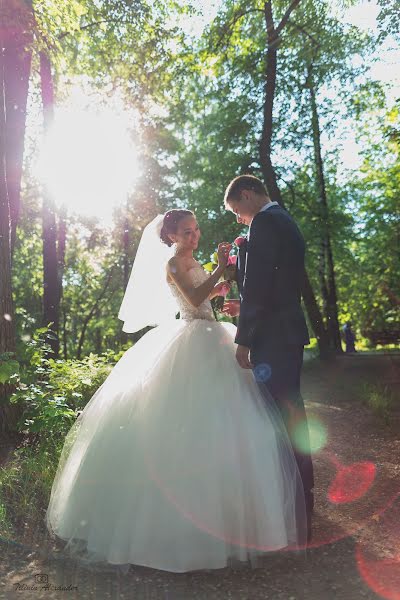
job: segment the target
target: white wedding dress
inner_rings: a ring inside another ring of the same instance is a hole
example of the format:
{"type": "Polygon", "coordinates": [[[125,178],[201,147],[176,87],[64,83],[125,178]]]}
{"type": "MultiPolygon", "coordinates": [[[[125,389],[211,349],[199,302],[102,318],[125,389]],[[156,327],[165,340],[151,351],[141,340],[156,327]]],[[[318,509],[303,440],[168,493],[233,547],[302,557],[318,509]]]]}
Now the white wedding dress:
{"type": "MultiPolygon", "coordinates": [[[[171,289],[180,306],[180,318],[152,329],[126,352],[94,395],[67,434],[53,484],[45,521],[50,532],[69,543],[64,548],[88,563],[104,561],[116,565],[141,565],[174,572],[221,568],[236,559],[254,565],[258,556],[273,550],[302,547],[306,540],[305,507],[300,477],[291,448],[274,404],[264,400],[251,371],[241,369],[235,359],[235,325],[215,321],[209,300],[193,308],[172,284],[171,289]]],[[[189,271],[197,287],[209,276],[200,265],[189,271]]]]}

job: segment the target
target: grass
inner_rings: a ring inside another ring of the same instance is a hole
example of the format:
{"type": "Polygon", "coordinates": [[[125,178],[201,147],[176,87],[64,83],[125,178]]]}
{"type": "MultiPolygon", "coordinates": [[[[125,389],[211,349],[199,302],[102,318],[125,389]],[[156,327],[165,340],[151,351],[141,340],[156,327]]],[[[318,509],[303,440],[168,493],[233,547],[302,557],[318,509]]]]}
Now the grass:
{"type": "Polygon", "coordinates": [[[393,391],[389,387],[388,385],[378,384],[364,383],[362,387],[362,402],[369,407],[375,415],[383,419],[387,426],[388,424],[389,426],[391,410],[395,404],[395,399],[393,391]]]}
{"type": "Polygon", "coordinates": [[[36,445],[32,447],[26,446],[18,448],[14,451],[12,459],[8,462],[0,472],[0,535],[8,539],[15,536],[16,532],[21,532],[25,524],[34,523],[36,528],[38,522],[44,515],[41,511],[45,508],[48,500],[58,460],[56,447],[53,452],[49,452],[49,445],[44,446],[36,445]]]}

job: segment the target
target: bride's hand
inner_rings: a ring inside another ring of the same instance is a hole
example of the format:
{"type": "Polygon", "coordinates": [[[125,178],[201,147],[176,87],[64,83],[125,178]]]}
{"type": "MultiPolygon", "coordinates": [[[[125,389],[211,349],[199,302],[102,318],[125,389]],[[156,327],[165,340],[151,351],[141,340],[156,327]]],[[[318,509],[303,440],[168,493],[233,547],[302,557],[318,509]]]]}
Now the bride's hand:
{"type": "Polygon", "coordinates": [[[226,300],[221,310],[221,313],[227,316],[234,317],[238,317],[240,313],[240,301],[237,299],[226,300]]]}
{"type": "Polygon", "coordinates": [[[223,242],[218,245],[217,255],[218,257],[218,266],[224,268],[225,268],[228,262],[229,256],[232,246],[232,244],[225,242],[223,242]]]}
{"type": "Polygon", "coordinates": [[[211,299],[218,296],[222,296],[225,297],[229,292],[231,288],[231,284],[230,282],[226,280],[217,284],[213,289],[211,294],[209,298],[211,299]]]}

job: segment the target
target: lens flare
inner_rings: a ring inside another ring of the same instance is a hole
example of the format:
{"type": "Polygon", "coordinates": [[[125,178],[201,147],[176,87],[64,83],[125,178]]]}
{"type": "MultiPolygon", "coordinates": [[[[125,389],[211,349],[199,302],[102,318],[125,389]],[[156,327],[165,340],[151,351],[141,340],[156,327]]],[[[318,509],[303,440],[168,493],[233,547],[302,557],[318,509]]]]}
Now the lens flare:
{"type": "Polygon", "coordinates": [[[378,560],[374,560],[367,557],[360,545],[356,546],[356,559],[359,572],[365,581],[374,592],[386,600],[400,600],[400,553],[397,557],[378,560]]]}
{"type": "Polygon", "coordinates": [[[270,365],[267,363],[260,363],[260,364],[254,367],[253,371],[256,381],[261,383],[262,382],[264,383],[270,379],[272,371],[270,365]]]}
{"type": "Polygon", "coordinates": [[[301,452],[306,453],[311,452],[311,454],[318,452],[326,445],[328,437],[326,427],[321,421],[314,417],[310,417],[307,421],[300,421],[295,427],[293,435],[294,444],[301,452]]]}
{"type": "Polygon", "coordinates": [[[400,492],[389,510],[385,510],[373,516],[368,526],[368,535],[366,539],[357,543],[355,553],[358,570],[365,581],[374,592],[387,600],[400,600],[400,509],[400,492]]]}
{"type": "Polygon", "coordinates": [[[328,490],[328,498],[332,503],[337,504],[353,502],[364,496],[373,484],[376,474],[376,466],[371,462],[361,462],[350,465],[343,465],[337,464],[337,473],[328,490]]]}

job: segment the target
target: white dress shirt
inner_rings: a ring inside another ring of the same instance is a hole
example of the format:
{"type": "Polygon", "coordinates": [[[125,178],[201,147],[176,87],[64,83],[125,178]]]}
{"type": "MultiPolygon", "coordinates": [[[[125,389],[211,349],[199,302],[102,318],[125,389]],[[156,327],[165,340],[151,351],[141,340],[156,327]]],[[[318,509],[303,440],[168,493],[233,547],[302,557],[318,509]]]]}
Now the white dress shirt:
{"type": "Polygon", "coordinates": [[[259,212],[262,212],[266,210],[272,206],[280,204],[278,202],[274,201],[271,202],[269,202],[262,207],[259,212]]]}

